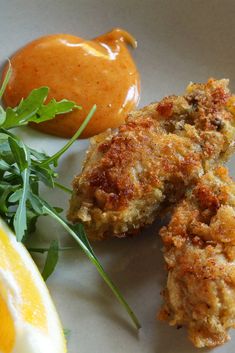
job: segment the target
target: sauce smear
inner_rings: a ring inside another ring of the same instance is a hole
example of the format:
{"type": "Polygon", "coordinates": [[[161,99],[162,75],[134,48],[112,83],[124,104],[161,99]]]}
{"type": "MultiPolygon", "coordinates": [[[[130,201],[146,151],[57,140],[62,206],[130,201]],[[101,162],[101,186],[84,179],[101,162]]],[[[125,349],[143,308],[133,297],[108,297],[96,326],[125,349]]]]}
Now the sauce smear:
{"type": "Polygon", "coordinates": [[[48,100],[53,98],[60,100],[65,98],[74,101],[84,108],[40,124],[33,124],[33,127],[47,133],[63,137],[71,137],[77,130],[93,105],[97,104],[97,110],[81,137],[87,137],[95,135],[109,128],[114,128],[123,123],[127,113],[135,108],[139,100],[140,83],[138,71],[132,58],[127,48],[127,43],[136,48],[136,41],[128,32],[117,28],[90,41],[68,34],[58,34],[46,36],[33,41],[17,52],[11,59],[13,73],[4,95],[4,103],[8,106],[16,106],[22,98],[26,97],[32,89],[47,85],[50,89],[48,100]]]}

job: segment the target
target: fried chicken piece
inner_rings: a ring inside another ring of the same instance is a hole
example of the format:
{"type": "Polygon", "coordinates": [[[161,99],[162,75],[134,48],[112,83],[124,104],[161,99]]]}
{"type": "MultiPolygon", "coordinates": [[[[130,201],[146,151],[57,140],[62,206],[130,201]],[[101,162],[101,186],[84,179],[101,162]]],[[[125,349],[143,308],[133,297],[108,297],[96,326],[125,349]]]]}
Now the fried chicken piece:
{"type": "Polygon", "coordinates": [[[109,130],[93,138],[81,174],[74,179],[73,186],[73,191],[68,218],[73,222],[82,222],[90,239],[101,239],[113,236],[121,237],[131,233],[134,234],[142,227],[153,222],[161,210],[169,204],[173,204],[180,199],[190,185],[194,184],[205,171],[226,159],[230,153],[234,143],[235,125],[234,97],[232,97],[227,86],[229,80],[218,80],[211,79],[205,84],[189,84],[185,96],[170,96],[157,103],[152,104],[141,110],[131,113],[127,118],[125,124],[113,131],[109,130]]]}
{"type": "Polygon", "coordinates": [[[165,303],[159,315],[160,319],[167,320],[170,325],[187,326],[189,337],[196,347],[212,347],[225,343],[229,338],[228,329],[235,326],[235,182],[229,178],[225,168],[219,167],[213,172],[209,172],[202,177],[193,191],[188,191],[186,197],[175,209],[171,220],[168,226],[163,228],[160,233],[164,243],[164,257],[167,265],[168,273],[167,286],[163,293],[164,295],[165,303]]]}

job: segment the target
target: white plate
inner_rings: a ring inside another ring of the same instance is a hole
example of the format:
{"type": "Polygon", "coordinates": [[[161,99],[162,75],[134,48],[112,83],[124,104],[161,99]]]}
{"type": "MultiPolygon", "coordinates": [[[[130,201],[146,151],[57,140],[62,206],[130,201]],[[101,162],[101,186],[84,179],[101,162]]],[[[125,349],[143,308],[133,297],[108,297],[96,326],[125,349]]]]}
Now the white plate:
{"type": "MultiPolygon", "coordinates": [[[[145,1],[141,0],[52,0],[48,1],[32,0],[0,0],[0,65],[16,50],[29,41],[44,34],[66,32],[89,38],[96,36],[116,26],[122,27],[130,31],[138,40],[138,49],[133,53],[142,76],[142,91],[141,106],[171,93],[181,93],[189,81],[204,81],[211,76],[218,78],[225,77],[231,78],[231,88],[235,89],[234,50],[235,36],[234,20],[235,6],[234,1],[200,0],[145,1]]],[[[95,249],[106,269],[121,289],[137,314],[142,324],[142,330],[137,334],[125,313],[97,274],[96,271],[78,249],[62,255],[56,273],[49,279],[48,284],[65,327],[72,330],[69,342],[69,353],[189,353],[198,352],[188,341],[184,330],[178,330],[156,320],[156,313],[161,303],[160,292],[166,278],[160,249],[162,244],[156,235],[157,231],[153,229],[146,234],[133,239],[109,241],[95,245],[95,249]]],[[[73,177],[79,170],[84,150],[87,145],[86,140],[75,144],[72,149],[62,160],[59,170],[63,182],[69,185],[73,177]]],[[[26,129],[20,132],[27,142],[51,153],[59,148],[66,140],[53,138],[26,129]]],[[[40,237],[59,237],[64,244],[74,244],[53,222],[43,219],[40,223],[40,237]]],[[[56,204],[66,207],[68,202],[66,195],[61,193],[49,195],[56,204]]],[[[235,333],[233,341],[214,350],[218,353],[233,353],[235,348],[235,333]]]]}

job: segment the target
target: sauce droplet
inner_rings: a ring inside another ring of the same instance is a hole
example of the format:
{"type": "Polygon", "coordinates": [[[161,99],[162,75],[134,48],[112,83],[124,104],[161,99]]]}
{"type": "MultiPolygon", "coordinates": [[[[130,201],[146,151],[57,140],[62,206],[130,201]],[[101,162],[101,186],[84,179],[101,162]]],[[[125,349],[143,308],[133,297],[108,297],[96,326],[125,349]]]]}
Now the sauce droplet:
{"type": "Polygon", "coordinates": [[[33,41],[18,51],[11,59],[13,73],[4,95],[4,103],[8,106],[15,106],[35,88],[46,86],[50,88],[48,100],[53,98],[60,100],[65,98],[73,101],[82,106],[82,110],[75,111],[47,122],[32,125],[37,129],[53,135],[65,137],[71,137],[77,130],[93,105],[97,104],[97,111],[83,133],[83,137],[93,136],[109,128],[114,128],[123,123],[128,112],[134,109],[138,103],[140,92],[140,83],[138,70],[125,44],[129,44],[136,48],[137,42],[129,33],[121,29],[117,28],[90,41],[85,40],[79,37],[67,34],[58,34],[46,36],[33,41]]]}

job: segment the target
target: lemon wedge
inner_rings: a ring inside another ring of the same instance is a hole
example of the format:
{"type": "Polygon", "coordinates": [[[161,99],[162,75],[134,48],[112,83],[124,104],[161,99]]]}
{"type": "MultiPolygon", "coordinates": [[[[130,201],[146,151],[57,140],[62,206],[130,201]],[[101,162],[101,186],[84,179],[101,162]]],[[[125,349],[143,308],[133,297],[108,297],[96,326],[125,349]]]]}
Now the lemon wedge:
{"type": "Polygon", "coordinates": [[[46,286],[37,268],[29,254],[23,245],[17,242],[15,237],[6,225],[0,219],[0,353],[66,353],[66,344],[62,328],[54,306],[46,286]]]}

